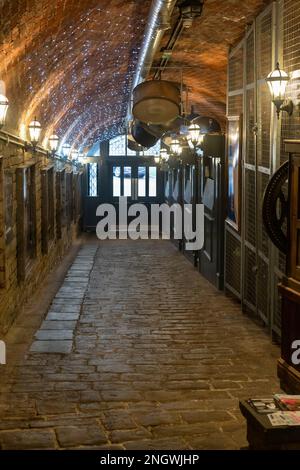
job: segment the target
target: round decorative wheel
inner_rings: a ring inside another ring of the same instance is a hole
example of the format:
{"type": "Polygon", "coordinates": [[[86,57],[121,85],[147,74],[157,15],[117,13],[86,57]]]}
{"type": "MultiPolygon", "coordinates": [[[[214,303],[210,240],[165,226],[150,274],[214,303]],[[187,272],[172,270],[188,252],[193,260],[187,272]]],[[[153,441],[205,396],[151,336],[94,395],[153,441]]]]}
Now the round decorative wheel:
{"type": "Polygon", "coordinates": [[[283,186],[288,178],[289,172],[289,162],[287,161],[277,170],[271,178],[265,190],[263,201],[263,206],[262,210],[263,222],[267,233],[274,245],[282,252],[286,254],[288,250],[288,241],[287,236],[284,231],[283,227],[288,217],[289,207],[289,202],[283,191],[283,186]]]}

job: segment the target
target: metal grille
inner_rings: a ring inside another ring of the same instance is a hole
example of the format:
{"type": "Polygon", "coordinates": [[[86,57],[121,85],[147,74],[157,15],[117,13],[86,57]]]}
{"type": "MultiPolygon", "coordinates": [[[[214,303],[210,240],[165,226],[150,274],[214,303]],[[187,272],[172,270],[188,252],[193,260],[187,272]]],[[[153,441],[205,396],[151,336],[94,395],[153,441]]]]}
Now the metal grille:
{"type": "Polygon", "coordinates": [[[88,196],[93,197],[99,196],[98,195],[98,164],[96,163],[91,163],[89,164],[88,177],[88,196]]]}
{"type": "Polygon", "coordinates": [[[229,96],[228,101],[228,111],[227,113],[229,117],[232,116],[239,116],[243,111],[243,96],[242,94],[240,95],[229,96]]]}
{"type": "Polygon", "coordinates": [[[283,27],[284,31],[284,45],[283,43],[284,51],[284,59],[285,67],[289,68],[289,71],[297,69],[300,69],[299,39],[300,11],[300,5],[299,0],[284,0],[284,11],[283,13],[284,23],[283,27]]]}
{"type": "Polygon", "coordinates": [[[109,145],[109,155],[112,156],[126,156],[126,146],[127,148],[126,141],[126,137],[125,135],[121,135],[117,137],[110,140],[109,145]]]}
{"type": "Polygon", "coordinates": [[[144,151],[143,154],[145,156],[156,156],[160,155],[161,144],[159,140],[154,146],[144,151]]]}
{"type": "MultiPolygon", "coordinates": [[[[299,0],[284,0],[283,19],[283,69],[290,74],[295,71],[300,69],[300,53],[299,40],[300,18],[300,4],[299,0]]],[[[283,143],[285,139],[300,139],[300,130],[298,113],[294,112],[293,116],[289,117],[286,113],[282,113],[282,139],[281,164],[288,158],[284,151],[283,143]]],[[[288,85],[286,92],[286,96],[293,100],[294,103],[299,103],[300,89],[300,79],[293,79],[288,85]]]]}
{"type": "Polygon", "coordinates": [[[241,289],[240,281],[241,273],[241,244],[240,239],[232,234],[230,230],[226,229],[226,249],[225,254],[226,262],[225,260],[226,273],[225,271],[226,279],[226,284],[234,290],[236,294],[240,295],[241,289]]]}
{"type": "Polygon", "coordinates": [[[274,302],[274,309],[273,322],[272,327],[276,334],[280,336],[281,332],[281,306],[282,298],[278,289],[278,285],[281,281],[281,277],[279,274],[275,274],[274,277],[274,292],[273,296],[274,302]]]}
{"type": "Polygon", "coordinates": [[[258,26],[258,52],[257,59],[258,57],[257,70],[257,79],[265,79],[272,69],[272,11],[269,11],[268,13],[262,16],[258,26]]]}
{"type": "MultiPolygon", "coordinates": [[[[242,194],[241,231],[243,238],[240,244],[239,235],[234,236],[232,229],[226,231],[226,248],[225,263],[226,283],[239,293],[244,307],[258,313],[265,323],[279,336],[281,325],[281,308],[277,285],[282,272],[285,272],[285,257],[274,248],[270,249],[271,243],[264,229],[261,212],[264,192],[274,165],[276,147],[274,147],[276,126],[274,106],[271,102],[268,88],[264,80],[273,68],[277,52],[281,50],[279,29],[280,25],[273,16],[279,12],[279,2],[272,2],[256,20],[242,42],[242,48],[236,49],[229,62],[229,83],[228,116],[244,115],[244,139],[243,143],[244,155],[242,194]],[[244,46],[246,61],[242,69],[242,53],[244,46]],[[253,131],[257,123],[257,138],[253,131]],[[242,76],[245,76],[245,84],[242,85],[242,76]]],[[[289,72],[300,69],[300,51],[299,40],[300,18],[300,0],[284,0],[284,61],[283,68],[289,72]]],[[[300,138],[299,118],[295,112],[292,119],[282,113],[282,138],[300,138]]],[[[287,95],[292,97],[295,102],[299,102],[300,90],[300,79],[293,79],[287,90],[287,95]]],[[[281,151],[281,162],[286,160],[287,156],[281,151]]]]}
{"type": "Polygon", "coordinates": [[[238,90],[243,88],[243,56],[244,48],[240,47],[229,60],[229,69],[228,82],[229,92],[238,90]]]}
{"type": "Polygon", "coordinates": [[[246,42],[246,78],[247,84],[250,84],[254,82],[254,32],[252,31],[249,35],[246,42]]]}
{"type": "Polygon", "coordinates": [[[256,258],[255,251],[246,246],[245,249],[245,275],[244,294],[244,298],[250,308],[250,306],[254,309],[256,309],[256,258]]]}
{"type": "Polygon", "coordinates": [[[278,260],[278,268],[281,272],[285,273],[286,271],[286,267],[287,259],[286,255],[280,252],[279,251],[278,260]]]}
{"type": "MultiPolygon", "coordinates": [[[[258,248],[268,259],[269,253],[269,239],[262,222],[258,224],[258,248]]],[[[267,185],[269,181],[269,175],[262,173],[258,173],[258,188],[259,198],[258,219],[262,221],[262,207],[264,192],[267,185]]]]}
{"type": "Polygon", "coordinates": [[[263,259],[259,257],[258,260],[258,271],[257,294],[257,304],[260,315],[267,324],[269,320],[269,315],[270,295],[268,285],[269,287],[269,268],[267,263],[263,259]]]}
{"type": "Polygon", "coordinates": [[[270,99],[270,94],[267,83],[259,86],[258,90],[259,110],[258,120],[259,124],[258,143],[258,165],[268,168],[270,168],[270,141],[271,119],[271,105],[273,106],[270,99]]]}
{"type": "Polygon", "coordinates": [[[255,193],[256,195],[255,184],[255,171],[245,169],[245,195],[244,193],[245,200],[245,238],[252,246],[256,246],[256,200],[255,193]]]}
{"type": "Polygon", "coordinates": [[[254,114],[255,110],[254,97],[254,90],[248,90],[246,94],[246,130],[247,134],[246,147],[246,162],[253,165],[255,164],[255,136],[253,130],[255,122],[255,118],[254,114]]]}
{"type": "MultiPolygon", "coordinates": [[[[278,262],[278,269],[283,273],[287,272],[286,271],[286,265],[287,259],[286,255],[280,252],[279,251],[278,262]]],[[[284,195],[286,200],[287,200],[288,196],[288,184],[287,182],[283,185],[282,190],[284,195]]],[[[282,229],[285,234],[286,236],[287,234],[287,230],[288,230],[286,221],[285,220],[283,226],[282,224],[282,229]]]]}

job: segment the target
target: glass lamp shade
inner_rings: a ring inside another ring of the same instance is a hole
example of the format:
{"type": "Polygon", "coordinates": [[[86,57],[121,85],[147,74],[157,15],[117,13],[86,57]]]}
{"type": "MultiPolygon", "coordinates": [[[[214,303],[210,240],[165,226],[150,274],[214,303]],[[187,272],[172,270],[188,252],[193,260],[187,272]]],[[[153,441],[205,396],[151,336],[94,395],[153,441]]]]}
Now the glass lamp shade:
{"type": "Polygon", "coordinates": [[[173,139],[170,145],[171,150],[173,154],[178,156],[181,155],[182,151],[182,148],[180,144],[179,140],[175,139],[173,139]]]}
{"type": "Polygon", "coordinates": [[[167,162],[169,160],[169,156],[167,150],[168,149],[162,148],[160,151],[160,155],[161,159],[163,162],[167,162]]]}
{"type": "Polygon", "coordinates": [[[198,145],[202,143],[203,139],[203,137],[201,133],[201,129],[199,125],[197,124],[191,124],[188,129],[188,139],[192,144],[192,145],[196,147],[198,145]]]}
{"type": "Polygon", "coordinates": [[[78,159],[79,163],[84,164],[85,162],[85,154],[83,152],[79,152],[79,154],[78,159]]]}
{"type": "Polygon", "coordinates": [[[71,153],[71,146],[68,144],[64,144],[62,149],[63,155],[65,158],[69,158],[71,153]]]}
{"type": "Polygon", "coordinates": [[[37,144],[40,138],[42,128],[40,122],[35,119],[35,120],[30,123],[28,127],[29,131],[30,140],[32,143],[33,144],[37,144]]]}
{"type": "Polygon", "coordinates": [[[56,153],[57,150],[59,145],[59,137],[56,135],[51,135],[49,138],[49,145],[51,152],[56,153]]]}
{"type": "Polygon", "coordinates": [[[285,93],[288,82],[290,78],[288,74],[282,70],[281,71],[280,67],[278,62],[275,70],[269,74],[266,80],[268,84],[271,94],[273,101],[279,101],[284,102],[285,97],[285,93]]]}
{"type": "Polygon", "coordinates": [[[77,149],[73,149],[71,152],[71,159],[74,161],[78,161],[79,155],[79,151],[77,149]]]}
{"type": "Polygon", "coordinates": [[[161,163],[160,162],[160,158],[161,157],[158,156],[154,157],[154,162],[157,164],[161,163]]]}
{"type": "Polygon", "coordinates": [[[2,127],[5,123],[7,111],[9,106],[9,102],[7,98],[3,95],[0,94],[0,127],[2,127]]]}

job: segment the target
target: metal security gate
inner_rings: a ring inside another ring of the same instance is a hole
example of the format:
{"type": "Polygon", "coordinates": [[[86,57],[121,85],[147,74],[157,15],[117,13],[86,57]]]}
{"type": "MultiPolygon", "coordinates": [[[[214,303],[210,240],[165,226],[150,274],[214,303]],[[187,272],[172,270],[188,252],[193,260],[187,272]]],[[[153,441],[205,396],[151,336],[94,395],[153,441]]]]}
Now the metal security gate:
{"type": "Polygon", "coordinates": [[[225,288],[241,300],[243,308],[258,316],[275,334],[280,335],[279,303],[277,285],[283,273],[278,268],[278,253],[269,240],[263,226],[262,215],[262,202],[265,189],[272,174],[279,166],[280,154],[275,113],[265,79],[269,72],[274,69],[278,56],[277,40],[278,36],[278,3],[273,3],[257,18],[244,39],[229,55],[227,117],[241,116],[243,122],[241,174],[241,215],[239,231],[227,222],[225,228],[225,288]]]}

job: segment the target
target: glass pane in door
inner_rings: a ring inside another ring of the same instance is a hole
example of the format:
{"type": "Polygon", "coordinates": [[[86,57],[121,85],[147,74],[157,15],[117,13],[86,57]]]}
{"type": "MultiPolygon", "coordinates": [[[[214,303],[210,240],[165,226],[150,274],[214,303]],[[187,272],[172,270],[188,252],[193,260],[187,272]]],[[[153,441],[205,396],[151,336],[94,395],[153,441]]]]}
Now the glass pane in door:
{"type": "Polygon", "coordinates": [[[113,169],[113,197],[120,197],[121,195],[121,167],[119,166],[114,166],[113,169]]]}
{"type": "Polygon", "coordinates": [[[138,167],[138,197],[145,197],[146,195],[146,167],[138,167]]]}
{"type": "Polygon", "coordinates": [[[88,167],[88,195],[91,197],[96,197],[98,194],[98,164],[96,163],[90,163],[88,167]]]}
{"type": "Polygon", "coordinates": [[[131,175],[132,171],[131,167],[127,166],[124,166],[124,194],[122,194],[126,197],[130,197],[132,192],[131,185],[131,175]]]}
{"type": "Polygon", "coordinates": [[[157,167],[149,167],[149,197],[156,197],[157,193],[157,167]]]}

